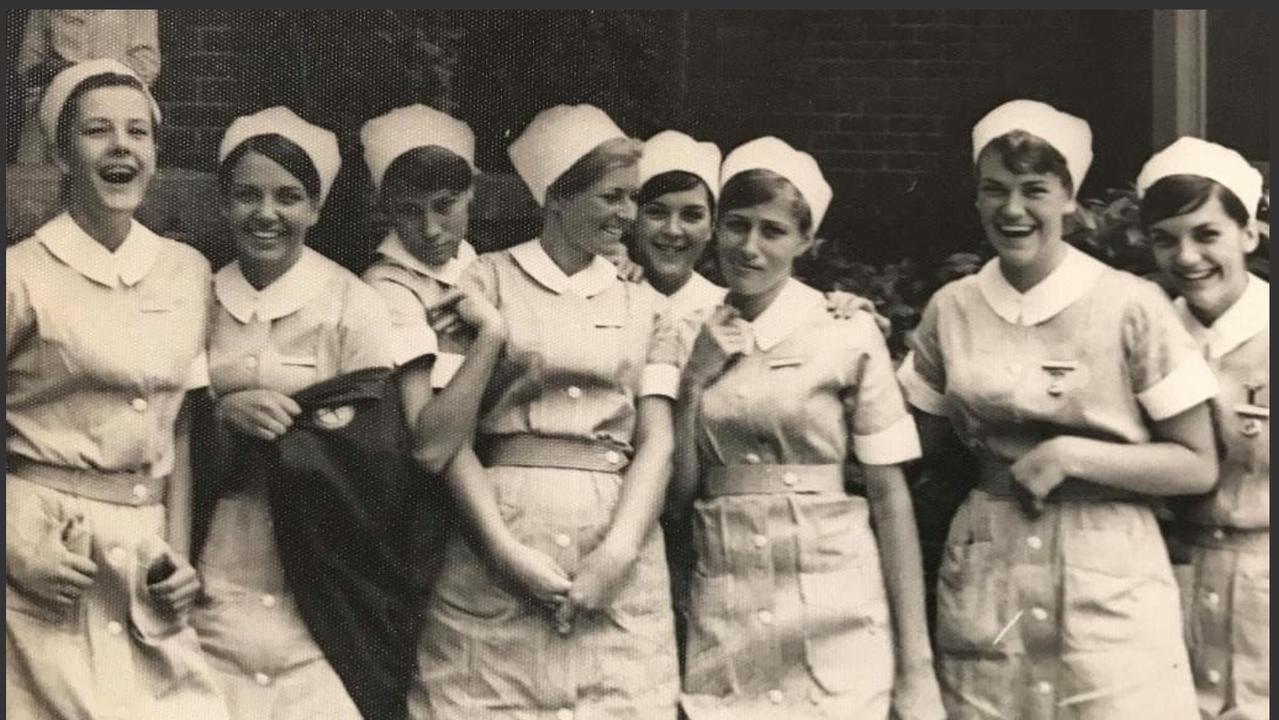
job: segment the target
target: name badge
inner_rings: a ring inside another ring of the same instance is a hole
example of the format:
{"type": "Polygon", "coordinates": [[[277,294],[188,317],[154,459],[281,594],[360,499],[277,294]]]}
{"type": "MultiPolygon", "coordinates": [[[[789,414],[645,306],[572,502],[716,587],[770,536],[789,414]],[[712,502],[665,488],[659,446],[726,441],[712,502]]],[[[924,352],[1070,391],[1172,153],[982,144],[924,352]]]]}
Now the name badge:
{"type": "Polygon", "coordinates": [[[602,319],[594,321],[594,328],[615,329],[624,327],[624,323],[620,320],[602,319]]]}
{"type": "Polygon", "coordinates": [[[800,366],[805,360],[801,357],[779,357],[768,360],[768,365],[770,369],[800,366]]]}
{"type": "Polygon", "coordinates": [[[1269,415],[1269,408],[1265,406],[1261,406],[1249,403],[1243,403],[1235,406],[1234,410],[1239,416],[1247,418],[1268,419],[1269,415]]]}

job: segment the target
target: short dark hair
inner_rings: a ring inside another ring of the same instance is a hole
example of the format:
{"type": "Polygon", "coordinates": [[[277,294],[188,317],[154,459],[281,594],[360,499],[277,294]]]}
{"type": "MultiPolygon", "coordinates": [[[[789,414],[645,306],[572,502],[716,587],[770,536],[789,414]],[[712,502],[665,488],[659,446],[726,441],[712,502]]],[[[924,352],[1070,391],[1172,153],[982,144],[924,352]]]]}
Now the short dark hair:
{"type": "Polygon", "coordinates": [[[764,169],[752,169],[733,175],[722,188],[720,199],[721,214],[726,214],[733,210],[752,207],[770,202],[783,193],[789,193],[791,213],[800,231],[806,235],[813,229],[813,224],[811,208],[798,189],[786,178],[772,171],[764,169]]]}
{"type": "MultiPolygon", "coordinates": [[[[141,81],[135,76],[120,73],[108,72],[89,76],[76,85],[68,96],[60,111],[56,122],[54,144],[59,150],[66,151],[69,142],[73,123],[78,114],[79,102],[83,95],[92,90],[109,87],[127,87],[135,89],[142,93],[147,99],[150,108],[150,99],[149,92],[141,81]]],[[[154,142],[154,131],[158,129],[159,121],[152,110],[149,114],[151,118],[154,142]]]]}
{"type": "Polygon", "coordinates": [[[320,177],[317,169],[310,157],[300,146],[280,134],[270,133],[250,137],[232,150],[220,164],[218,170],[219,186],[224,193],[230,188],[234,170],[241,159],[249,152],[257,152],[282,166],[298,180],[312,200],[319,200],[321,189],[320,177]]]}
{"type": "Polygon", "coordinates": [[[643,183],[636,197],[636,203],[642,205],[666,194],[671,193],[689,191],[701,186],[705,191],[708,208],[713,215],[715,208],[715,198],[711,190],[701,178],[689,172],[677,170],[672,170],[655,175],[643,183]]]}
{"type": "Polygon", "coordinates": [[[1163,177],[1148,188],[1140,204],[1140,216],[1143,227],[1147,228],[1166,219],[1198,210],[1211,198],[1215,196],[1228,216],[1242,227],[1248,226],[1252,214],[1234,192],[1212,179],[1196,175],[1178,174],[1163,177]]]}
{"type": "Polygon", "coordinates": [[[994,139],[981,151],[981,155],[993,150],[999,157],[1008,171],[1020,174],[1030,173],[1055,175],[1061,180],[1068,194],[1073,195],[1076,188],[1067,163],[1063,155],[1053,146],[1044,139],[1022,130],[1013,130],[994,139]]]}
{"type": "Polygon", "coordinates": [[[598,181],[607,173],[615,168],[631,166],[638,163],[642,150],[642,144],[632,138],[616,138],[602,143],[580,158],[554,181],[547,190],[546,197],[548,202],[553,199],[565,199],[580,193],[598,181]]]}
{"type": "Polygon", "coordinates": [[[388,167],[382,177],[380,196],[391,190],[407,189],[416,192],[431,193],[441,190],[448,190],[459,193],[469,190],[473,183],[473,171],[466,159],[444,148],[432,145],[411,149],[396,157],[388,167]]]}

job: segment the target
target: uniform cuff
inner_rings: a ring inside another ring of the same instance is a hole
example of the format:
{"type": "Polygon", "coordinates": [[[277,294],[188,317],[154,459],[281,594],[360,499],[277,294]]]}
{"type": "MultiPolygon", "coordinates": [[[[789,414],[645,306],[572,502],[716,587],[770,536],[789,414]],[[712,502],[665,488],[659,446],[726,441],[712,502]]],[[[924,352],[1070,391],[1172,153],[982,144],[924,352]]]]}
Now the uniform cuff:
{"type": "Polygon", "coordinates": [[[674,365],[666,364],[648,364],[642,371],[640,387],[640,396],[658,395],[677,400],[681,372],[679,368],[674,365]]]}
{"type": "Polygon", "coordinates": [[[1138,393],[1137,398],[1152,420],[1161,421],[1172,417],[1216,395],[1218,391],[1218,384],[1215,376],[1205,360],[1197,355],[1193,355],[1179,365],[1176,369],[1154,385],[1142,392],[1138,393]]]}
{"type": "Polygon", "coordinates": [[[897,371],[897,379],[909,404],[926,413],[938,416],[946,416],[944,395],[935,389],[916,371],[914,363],[914,353],[910,352],[897,371]]]}
{"type": "Polygon", "coordinates": [[[448,385],[465,360],[465,355],[455,353],[439,352],[436,356],[431,372],[431,382],[433,389],[440,389],[448,385]]]}
{"type": "Polygon", "coordinates": [[[207,354],[202,352],[196,357],[191,366],[186,380],[185,389],[189,391],[207,387],[210,385],[210,381],[207,354]]]}
{"type": "Polygon", "coordinates": [[[438,353],[438,344],[434,331],[427,325],[423,324],[419,325],[395,325],[392,343],[394,355],[393,360],[397,366],[404,365],[413,360],[426,355],[432,355],[438,353]]]}
{"type": "Polygon", "coordinates": [[[923,454],[914,420],[908,413],[887,428],[871,435],[853,435],[853,450],[857,458],[862,464],[873,465],[892,465],[919,458],[923,454]]]}

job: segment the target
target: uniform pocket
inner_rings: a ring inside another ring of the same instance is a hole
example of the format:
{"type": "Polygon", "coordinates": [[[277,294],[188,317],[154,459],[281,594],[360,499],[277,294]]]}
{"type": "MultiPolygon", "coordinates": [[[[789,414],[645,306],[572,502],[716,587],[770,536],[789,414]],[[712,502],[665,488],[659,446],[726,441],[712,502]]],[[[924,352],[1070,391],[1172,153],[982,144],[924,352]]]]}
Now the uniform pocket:
{"type": "Polygon", "coordinates": [[[874,540],[866,524],[865,501],[860,498],[837,496],[805,497],[800,504],[800,573],[829,573],[842,570],[854,563],[860,545],[869,542],[873,548],[874,540]]]}
{"type": "Polygon", "coordinates": [[[682,690],[686,693],[722,697],[738,692],[740,686],[734,664],[736,659],[734,649],[749,647],[749,638],[739,629],[734,628],[732,620],[739,614],[732,575],[707,576],[695,571],[691,578],[686,657],[682,690]]]}
{"type": "Polygon", "coordinates": [[[1005,622],[1004,611],[1008,598],[1005,590],[1007,585],[1006,571],[990,540],[971,540],[959,543],[948,542],[939,574],[937,597],[937,623],[938,643],[941,648],[954,651],[996,651],[1009,640],[1000,637],[1005,622]]]}
{"type": "Polygon", "coordinates": [[[811,675],[828,693],[836,694],[859,688],[891,689],[894,666],[892,637],[888,622],[888,611],[878,562],[859,562],[842,570],[825,573],[801,573],[799,577],[804,606],[803,628],[806,657],[811,675]]]}
{"type": "Polygon", "coordinates": [[[78,602],[68,607],[53,604],[17,588],[6,582],[6,610],[33,618],[47,624],[57,626],[70,625],[69,619],[74,617],[78,606],[78,602]]]}
{"type": "Polygon", "coordinates": [[[1270,683],[1269,555],[1240,555],[1233,590],[1233,614],[1231,631],[1233,675],[1239,694],[1254,698],[1268,698],[1270,683]]]}
{"type": "Polygon", "coordinates": [[[1166,553],[1156,535],[1145,537],[1146,541],[1159,541],[1158,548],[1147,547],[1145,542],[1135,542],[1132,535],[1122,531],[1075,529],[1063,532],[1061,540],[1063,566],[1062,617],[1064,646],[1071,650],[1101,651],[1106,650],[1126,651],[1167,647],[1170,642],[1181,645],[1178,629],[1183,627],[1175,585],[1168,576],[1166,553]],[[1161,559],[1165,568],[1161,575],[1152,563],[1161,559]]]}

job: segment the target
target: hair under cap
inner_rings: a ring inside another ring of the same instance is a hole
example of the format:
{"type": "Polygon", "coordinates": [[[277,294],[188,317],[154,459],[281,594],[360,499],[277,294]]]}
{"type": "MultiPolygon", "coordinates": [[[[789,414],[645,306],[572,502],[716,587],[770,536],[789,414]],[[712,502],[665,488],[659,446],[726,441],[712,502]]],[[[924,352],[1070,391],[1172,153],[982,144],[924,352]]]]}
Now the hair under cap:
{"type": "Polygon", "coordinates": [[[1262,195],[1263,181],[1261,173],[1255,168],[1238,152],[1222,145],[1186,135],[1178,139],[1164,149],[1155,154],[1145,163],[1136,180],[1136,185],[1139,197],[1144,197],[1148,189],[1163,178],[1174,175],[1194,175],[1212,180],[1227,188],[1240,199],[1250,218],[1254,218],[1262,195]]]}
{"type": "Polygon", "coordinates": [[[814,230],[819,227],[834,194],[815,159],[807,153],[795,149],[785,142],[773,136],[766,136],[742,144],[729,153],[724,161],[720,172],[721,188],[736,175],[749,170],[762,169],[773,172],[789,181],[798,191],[809,206],[813,221],[812,226],[814,230]]]}
{"type": "Polygon", "coordinates": [[[1093,159],[1091,127],[1087,121],[1059,110],[1046,103],[1025,99],[1017,99],[1005,103],[988,112],[972,129],[973,162],[976,163],[981,153],[992,140],[1016,130],[1020,130],[1045,140],[1062,155],[1070,172],[1073,189],[1076,194],[1082,185],[1093,159]]]}
{"type": "Polygon", "coordinates": [[[674,130],[666,130],[654,135],[645,142],[639,164],[639,180],[641,186],[653,177],[667,172],[680,171],[694,175],[704,182],[714,198],[718,198],[720,187],[720,169],[722,153],[713,142],[699,142],[688,135],[674,130]]]}
{"type": "Polygon", "coordinates": [[[422,104],[414,104],[398,108],[366,122],[361,129],[360,137],[364,152],[364,158],[376,187],[380,188],[386,172],[393,162],[404,153],[420,147],[438,146],[464,159],[474,172],[475,136],[468,124],[445,113],[422,104]]]}
{"type": "Polygon", "coordinates": [[[600,108],[587,104],[574,105],[558,105],[538,113],[526,129],[507,149],[515,169],[528,187],[539,205],[544,205],[547,191],[553,183],[579,160],[606,141],[628,137],[600,108]]]}
{"type": "Polygon", "coordinates": [[[78,86],[86,80],[97,75],[110,74],[118,74],[136,78],[150,106],[154,122],[158,124],[161,119],[161,112],[146,84],[132,69],[117,60],[104,58],[76,63],[59,72],[48,85],[41,99],[38,111],[38,118],[42,129],[51,144],[56,142],[58,120],[67,101],[78,86]]]}
{"type": "Polygon", "coordinates": [[[219,163],[223,162],[238,146],[255,136],[277,134],[291,141],[302,149],[314,165],[320,180],[320,203],[325,200],[341,165],[341,157],[336,134],[304,120],[287,107],[275,106],[250,115],[238,117],[231,123],[223,137],[219,149],[219,163]]]}

